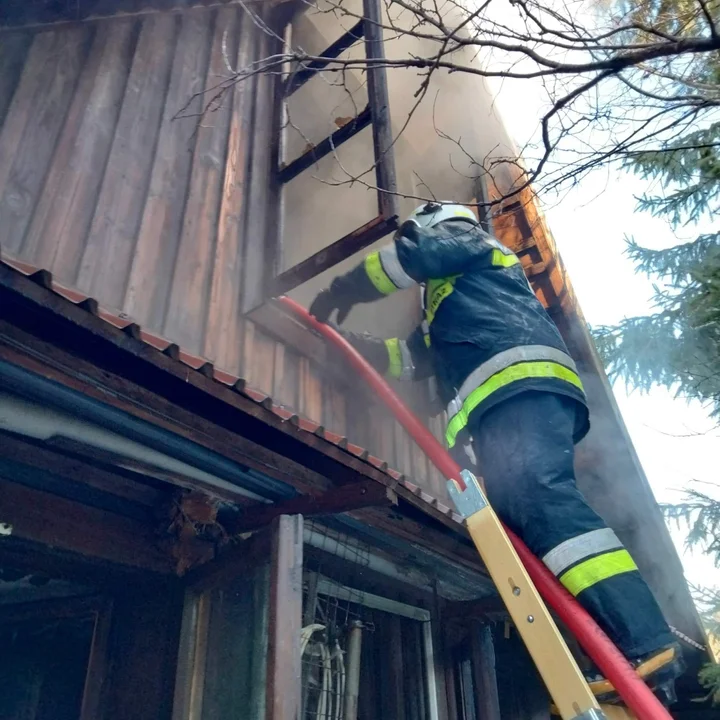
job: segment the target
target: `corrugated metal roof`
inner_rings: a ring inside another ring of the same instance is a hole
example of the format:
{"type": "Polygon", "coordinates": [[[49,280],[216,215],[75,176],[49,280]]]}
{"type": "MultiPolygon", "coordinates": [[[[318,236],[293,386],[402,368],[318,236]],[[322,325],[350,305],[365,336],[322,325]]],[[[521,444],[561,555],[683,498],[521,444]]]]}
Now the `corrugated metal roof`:
{"type": "Polygon", "coordinates": [[[285,422],[290,423],[303,432],[317,436],[385,473],[430,506],[458,523],[462,522],[461,516],[416,485],[382,459],[371,454],[364,447],[350,442],[348,438],[298,414],[292,409],[274,402],[271,396],[250,386],[244,378],[217,368],[203,357],[189,353],[163,337],[143,330],[133,319],[121,313],[115,313],[100,306],[95,299],[55,281],[49,271],[0,255],[0,264],[5,266],[27,277],[61,297],[136,339],[163,353],[189,370],[200,373],[214,381],[233,389],[256,403],[285,422]]]}

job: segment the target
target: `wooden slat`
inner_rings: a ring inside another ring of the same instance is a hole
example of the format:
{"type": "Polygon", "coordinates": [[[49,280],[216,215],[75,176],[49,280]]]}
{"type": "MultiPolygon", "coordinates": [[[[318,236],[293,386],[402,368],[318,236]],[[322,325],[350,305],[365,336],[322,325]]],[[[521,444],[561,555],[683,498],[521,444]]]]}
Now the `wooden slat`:
{"type": "MultiPolygon", "coordinates": [[[[324,403],[323,424],[327,429],[344,436],[347,434],[346,420],[346,395],[339,389],[335,383],[326,383],[324,387],[324,403]]],[[[374,446],[373,451],[378,452],[374,446]]]]}
{"type": "Polygon", "coordinates": [[[154,330],[162,330],[168,304],[169,291],[177,254],[185,201],[189,186],[192,156],[202,99],[198,94],[204,89],[211,42],[211,13],[201,10],[184,12],[180,17],[181,27],[175,51],[170,82],[165,100],[163,115],[148,193],[135,251],[126,297],[125,309],[132,318],[154,330]],[[175,117],[182,110],[183,118],[175,117]]]}
{"type": "MultiPolygon", "coordinates": [[[[234,86],[227,101],[232,107],[216,242],[206,325],[203,355],[211,359],[220,366],[237,372],[241,369],[243,330],[240,309],[240,285],[242,281],[243,256],[243,219],[246,213],[247,174],[251,147],[251,130],[253,95],[253,82],[242,82],[234,86]]],[[[236,67],[247,67],[254,56],[256,29],[249,16],[243,13],[236,17],[239,24],[236,67]]]]}
{"type": "Polygon", "coordinates": [[[0,136],[0,246],[15,253],[21,246],[53,154],[57,137],[61,130],[92,35],[90,27],[83,26],[61,32],[40,33],[36,36],[0,136]]]}
{"type": "Polygon", "coordinates": [[[244,346],[243,375],[251,386],[269,395],[273,392],[274,352],[276,343],[252,322],[246,321],[244,325],[245,329],[244,346]]]}
{"type": "Polygon", "coordinates": [[[172,571],[172,560],[158,549],[153,528],[131,519],[79,504],[42,491],[32,489],[0,479],[0,515],[2,521],[11,525],[13,537],[37,542],[54,547],[100,558],[113,562],[168,573],[172,571]]]}
{"type": "Polygon", "coordinates": [[[378,207],[380,214],[387,218],[398,215],[398,198],[394,194],[397,189],[396,172],[392,149],[395,141],[392,132],[386,70],[383,64],[385,57],[385,50],[383,36],[383,10],[380,0],[363,0],[365,51],[366,57],[377,61],[367,68],[368,101],[372,111],[372,128],[375,164],[375,173],[378,190],[378,207]]]}
{"type": "Polygon", "coordinates": [[[487,625],[477,621],[471,621],[470,640],[475,701],[479,717],[485,720],[501,720],[495,663],[495,652],[491,628],[487,625]]]}
{"type": "Polygon", "coordinates": [[[396,469],[397,463],[397,459],[395,451],[394,432],[394,426],[397,422],[384,407],[378,407],[376,420],[378,431],[378,446],[375,451],[378,456],[392,467],[396,469]]]}
{"type": "Polygon", "coordinates": [[[323,387],[322,380],[317,367],[306,358],[301,357],[299,366],[300,370],[299,375],[299,409],[302,414],[317,422],[321,422],[323,418],[323,387]]]}
{"type": "Polygon", "coordinates": [[[13,32],[3,36],[0,42],[0,127],[4,120],[20,78],[32,40],[32,34],[21,32],[13,32]]]}
{"type": "Polygon", "coordinates": [[[274,279],[271,289],[266,295],[274,297],[278,297],[294,289],[328,269],[336,265],[384,237],[397,228],[397,217],[393,216],[389,218],[378,216],[369,222],[313,254],[309,257],[283,272],[274,279]]]}
{"type": "Polygon", "coordinates": [[[168,309],[163,333],[191,352],[201,352],[204,346],[204,328],[212,282],[212,267],[216,259],[214,255],[223,186],[232,96],[217,98],[217,84],[227,73],[223,56],[223,43],[237,36],[236,25],[237,11],[234,6],[219,9],[215,15],[212,44],[200,112],[207,111],[198,128],[183,221],[174,273],[172,279],[168,309]]]}
{"type": "Polygon", "coordinates": [[[394,426],[395,447],[397,466],[397,470],[408,476],[409,479],[413,480],[413,469],[410,444],[412,442],[407,433],[401,425],[396,422],[394,426]]]}
{"type": "Polygon", "coordinates": [[[298,410],[298,396],[299,374],[300,356],[290,348],[281,343],[275,343],[275,355],[273,391],[273,398],[277,403],[294,410],[298,410]]]}
{"type": "Polygon", "coordinates": [[[99,24],[88,57],[85,63],[36,208],[23,247],[23,256],[50,270],[65,282],[74,283],[92,217],[111,145],[128,75],[128,70],[136,38],[134,21],[122,20],[118,22],[99,24]]]}
{"type": "MultiPolygon", "coordinates": [[[[275,269],[274,264],[276,258],[270,257],[268,242],[268,213],[280,211],[280,207],[269,207],[270,183],[266,180],[274,170],[271,166],[272,153],[273,101],[275,83],[280,81],[277,76],[262,73],[255,76],[252,154],[249,177],[253,178],[249,188],[247,224],[245,228],[244,270],[242,288],[243,313],[260,304],[264,297],[275,269]]],[[[261,31],[258,35],[257,57],[266,57],[276,50],[277,41],[267,33],[261,31]]]]}
{"type": "Polygon", "coordinates": [[[344,143],[369,126],[372,122],[371,107],[367,106],[362,110],[351,121],[343,125],[329,136],[282,168],[279,173],[279,181],[284,184],[291,181],[306,170],[319,163],[321,159],[333,152],[344,143]]]}
{"type": "Polygon", "coordinates": [[[300,712],[301,696],[301,660],[300,637],[302,610],[303,522],[302,516],[281,516],[275,521],[272,544],[272,555],[270,591],[268,661],[266,707],[268,720],[297,720],[300,712]]]}
{"type": "Polygon", "coordinates": [[[119,115],[94,214],[77,274],[77,286],[111,307],[122,307],[144,205],[163,109],[163,101],[169,80],[179,22],[176,15],[153,15],[143,20],[132,61],[119,115]]]}

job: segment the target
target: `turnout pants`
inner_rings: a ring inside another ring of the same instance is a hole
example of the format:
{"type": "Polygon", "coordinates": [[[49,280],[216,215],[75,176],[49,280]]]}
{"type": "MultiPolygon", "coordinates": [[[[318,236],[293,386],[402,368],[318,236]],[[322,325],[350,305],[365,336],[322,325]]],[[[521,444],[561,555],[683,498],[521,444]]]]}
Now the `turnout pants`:
{"type": "Polygon", "coordinates": [[[480,473],[484,479],[489,500],[499,516],[552,571],[629,659],[644,655],[673,641],[673,637],[649,588],[644,581],[631,557],[614,533],[588,505],[576,485],[573,462],[574,455],[573,434],[576,408],[573,400],[554,393],[527,391],[500,403],[478,418],[470,417],[469,427],[480,473]]]}

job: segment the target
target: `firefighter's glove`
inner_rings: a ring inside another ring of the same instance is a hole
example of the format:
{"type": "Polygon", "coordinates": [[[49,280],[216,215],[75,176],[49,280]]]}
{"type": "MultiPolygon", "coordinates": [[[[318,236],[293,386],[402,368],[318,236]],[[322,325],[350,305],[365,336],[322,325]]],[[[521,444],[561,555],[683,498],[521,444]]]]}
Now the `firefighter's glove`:
{"type": "Polygon", "coordinates": [[[309,313],[321,323],[328,323],[333,311],[337,310],[337,315],[336,322],[341,325],[347,317],[354,304],[344,293],[338,291],[332,287],[323,290],[316,296],[309,308],[309,313]]]}
{"type": "Polygon", "coordinates": [[[381,374],[385,374],[389,366],[389,358],[387,348],[384,341],[374,337],[366,333],[355,333],[342,329],[332,322],[328,324],[341,335],[381,374]]]}

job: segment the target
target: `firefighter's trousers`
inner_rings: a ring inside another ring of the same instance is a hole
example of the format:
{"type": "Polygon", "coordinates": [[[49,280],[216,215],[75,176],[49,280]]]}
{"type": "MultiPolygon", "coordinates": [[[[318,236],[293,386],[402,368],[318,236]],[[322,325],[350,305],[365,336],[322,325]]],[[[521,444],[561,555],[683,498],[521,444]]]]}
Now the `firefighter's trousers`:
{"type": "Polygon", "coordinates": [[[475,421],[471,415],[469,427],[480,473],[484,479],[489,500],[500,517],[552,571],[629,659],[641,656],[673,641],[670,631],[652,594],[629,555],[614,533],[588,505],[576,486],[573,463],[573,429],[575,418],[575,401],[549,392],[526,391],[500,403],[475,421]]]}

